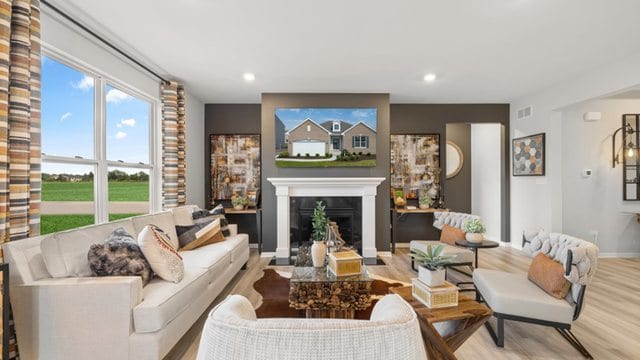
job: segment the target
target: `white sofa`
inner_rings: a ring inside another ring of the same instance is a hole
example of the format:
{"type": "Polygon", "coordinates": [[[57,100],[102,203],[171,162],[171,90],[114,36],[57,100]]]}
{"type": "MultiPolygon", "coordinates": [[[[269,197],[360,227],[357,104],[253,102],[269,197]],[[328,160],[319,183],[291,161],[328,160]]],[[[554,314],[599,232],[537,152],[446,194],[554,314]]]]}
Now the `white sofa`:
{"type": "Polygon", "coordinates": [[[387,295],[376,304],[369,320],[311,319],[284,318],[256,319],[256,314],[250,302],[241,295],[231,295],[212,310],[205,324],[198,351],[197,360],[241,359],[246,360],[299,360],[341,359],[360,360],[422,360],[427,359],[416,313],[410,305],[397,295],[387,295]]]}
{"type": "Polygon", "coordinates": [[[103,242],[108,234],[116,228],[123,227],[135,237],[148,224],[153,223],[177,238],[172,212],[165,212],[141,216],[3,244],[4,256],[10,267],[10,299],[13,311],[20,355],[24,359],[162,359],[201,315],[249,259],[249,243],[247,234],[237,234],[237,228],[231,225],[232,234],[225,241],[180,253],[184,260],[185,272],[184,279],[178,283],[171,283],[155,277],[144,289],[140,277],[91,277],[86,254],[91,244],[103,242]]]}

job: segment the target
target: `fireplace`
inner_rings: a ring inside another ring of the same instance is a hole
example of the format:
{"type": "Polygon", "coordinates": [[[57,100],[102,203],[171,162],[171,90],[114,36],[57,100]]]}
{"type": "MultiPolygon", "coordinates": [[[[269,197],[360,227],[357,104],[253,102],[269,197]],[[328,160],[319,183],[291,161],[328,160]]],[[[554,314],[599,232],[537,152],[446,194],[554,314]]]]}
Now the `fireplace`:
{"type": "Polygon", "coordinates": [[[375,198],[377,194],[377,187],[386,179],[381,177],[321,177],[317,178],[266,178],[274,186],[277,200],[277,234],[276,261],[289,262],[291,250],[291,198],[302,197],[356,197],[360,199],[361,229],[361,253],[365,260],[376,260],[377,253],[376,244],[376,209],[375,198]]]}
{"type": "Polygon", "coordinates": [[[314,210],[317,201],[321,201],[326,205],[325,212],[330,220],[337,223],[341,234],[348,246],[352,247],[361,253],[362,241],[362,200],[358,197],[290,197],[290,204],[291,244],[291,249],[297,249],[300,245],[309,241],[312,230],[311,220],[314,210]]]}

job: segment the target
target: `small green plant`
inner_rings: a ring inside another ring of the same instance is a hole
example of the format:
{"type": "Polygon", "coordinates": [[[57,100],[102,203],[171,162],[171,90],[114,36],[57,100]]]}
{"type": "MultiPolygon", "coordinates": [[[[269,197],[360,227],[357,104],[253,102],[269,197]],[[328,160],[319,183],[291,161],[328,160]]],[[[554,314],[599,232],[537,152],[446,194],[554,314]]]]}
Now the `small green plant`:
{"type": "Polygon", "coordinates": [[[302,154],[298,153],[297,152],[296,157],[300,158],[298,157],[301,157],[301,155],[302,154]]]}
{"type": "Polygon", "coordinates": [[[331,158],[331,154],[327,152],[326,154],[325,152],[325,157],[329,158],[330,156],[331,158]]]}
{"type": "Polygon", "coordinates": [[[313,241],[325,241],[326,229],[329,220],[326,215],[325,210],[325,206],[322,201],[317,201],[314,210],[312,218],[312,232],[311,236],[313,241]]]}
{"type": "Polygon", "coordinates": [[[368,156],[371,156],[371,154],[372,153],[368,152],[367,151],[366,156],[370,157],[368,156]]]}
{"type": "Polygon", "coordinates": [[[428,269],[434,271],[443,269],[445,265],[450,264],[455,256],[449,255],[441,255],[444,249],[444,245],[439,245],[435,246],[429,245],[428,244],[426,252],[416,249],[411,250],[410,256],[417,262],[428,269]]]}
{"type": "Polygon", "coordinates": [[[248,204],[248,200],[246,197],[242,197],[238,196],[239,197],[236,197],[231,200],[232,204],[234,207],[239,206],[245,206],[248,204]]]}
{"type": "Polygon", "coordinates": [[[362,156],[363,154],[363,152],[361,151],[357,153],[359,154],[358,155],[362,156]]]}
{"type": "Polygon", "coordinates": [[[425,196],[419,198],[419,205],[426,205],[430,207],[433,203],[433,199],[427,196],[425,196]]]}
{"type": "Polygon", "coordinates": [[[306,152],[305,157],[309,158],[311,156],[309,155],[311,154],[307,153],[306,152]]]}
{"type": "Polygon", "coordinates": [[[463,225],[462,230],[467,233],[472,233],[481,234],[486,232],[486,228],[484,224],[482,223],[480,219],[470,219],[472,220],[467,220],[463,225]]]}
{"type": "Polygon", "coordinates": [[[318,154],[317,152],[315,155],[316,158],[319,158],[320,156],[319,152],[318,154]]]}
{"type": "Polygon", "coordinates": [[[337,161],[342,161],[343,159],[344,158],[340,155],[339,154],[336,158],[337,161]]]}
{"type": "Polygon", "coordinates": [[[289,157],[289,153],[285,151],[286,152],[283,152],[279,153],[278,157],[281,158],[285,158],[289,157]]]}

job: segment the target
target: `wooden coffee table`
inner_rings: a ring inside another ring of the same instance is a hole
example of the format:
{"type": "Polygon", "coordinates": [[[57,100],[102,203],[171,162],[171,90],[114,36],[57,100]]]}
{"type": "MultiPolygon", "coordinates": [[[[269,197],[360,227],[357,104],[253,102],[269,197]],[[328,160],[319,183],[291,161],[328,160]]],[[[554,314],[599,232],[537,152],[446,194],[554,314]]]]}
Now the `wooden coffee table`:
{"type": "Polygon", "coordinates": [[[372,305],[371,288],[373,280],[368,274],[365,265],[361,274],[356,275],[335,277],[326,267],[321,268],[307,267],[294,267],[290,280],[289,307],[299,310],[305,310],[306,318],[338,318],[353,319],[356,310],[365,310],[372,305]]]}
{"type": "Polygon", "coordinates": [[[492,316],[492,311],[486,306],[459,293],[458,306],[454,307],[435,309],[429,309],[419,301],[413,298],[411,285],[389,289],[391,293],[398,294],[412,306],[418,316],[423,339],[429,360],[436,359],[456,359],[454,352],[480,327],[492,316]],[[437,330],[435,324],[444,331],[444,335],[437,330]]]}

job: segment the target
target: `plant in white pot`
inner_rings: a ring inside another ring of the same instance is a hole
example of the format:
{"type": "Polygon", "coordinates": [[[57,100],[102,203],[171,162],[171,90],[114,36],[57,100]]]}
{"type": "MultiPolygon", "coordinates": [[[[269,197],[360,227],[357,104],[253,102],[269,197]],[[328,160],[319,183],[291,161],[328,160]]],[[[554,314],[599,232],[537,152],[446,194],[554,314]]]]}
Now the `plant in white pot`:
{"type": "Polygon", "coordinates": [[[484,239],[484,235],[486,231],[486,227],[481,221],[480,219],[472,219],[466,221],[463,225],[462,230],[466,233],[465,237],[468,242],[475,243],[481,243],[484,239]]]}
{"type": "Polygon", "coordinates": [[[244,210],[245,206],[248,204],[248,200],[246,197],[242,197],[238,196],[231,199],[232,203],[234,209],[239,211],[240,210],[244,210]]]}
{"type": "Polygon", "coordinates": [[[446,271],[444,266],[452,262],[454,256],[450,255],[441,255],[444,249],[443,245],[432,246],[428,244],[426,253],[418,249],[413,249],[411,252],[411,258],[420,264],[418,277],[420,281],[431,287],[441,286],[445,280],[446,271]]]}
{"type": "Polygon", "coordinates": [[[317,201],[314,210],[312,218],[312,230],[311,239],[313,243],[311,247],[311,255],[314,268],[315,267],[322,267],[325,265],[326,253],[327,248],[325,243],[327,226],[329,222],[325,212],[325,206],[322,201],[317,201]]]}

